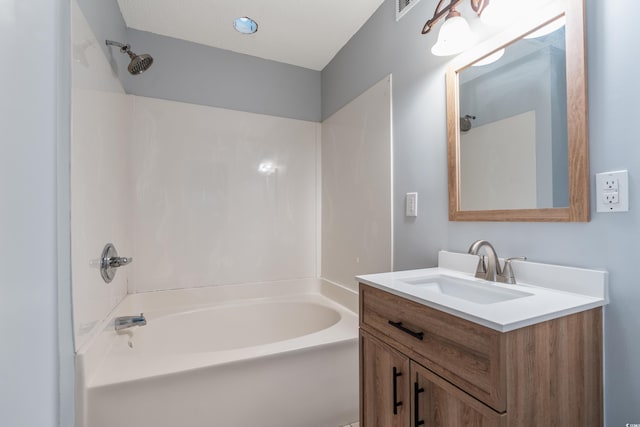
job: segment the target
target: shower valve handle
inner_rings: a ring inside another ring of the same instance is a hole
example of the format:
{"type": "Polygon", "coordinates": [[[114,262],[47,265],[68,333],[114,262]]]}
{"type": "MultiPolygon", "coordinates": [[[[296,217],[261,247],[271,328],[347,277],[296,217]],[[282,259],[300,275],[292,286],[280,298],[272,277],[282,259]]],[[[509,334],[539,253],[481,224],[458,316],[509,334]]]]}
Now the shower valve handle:
{"type": "Polygon", "coordinates": [[[107,260],[110,267],[118,267],[126,265],[132,262],[134,258],[130,257],[112,257],[107,260]]]}
{"type": "Polygon", "coordinates": [[[106,283],[110,283],[115,276],[117,268],[123,266],[130,264],[133,260],[133,257],[119,257],[117,251],[112,243],[108,243],[104,248],[100,258],[100,272],[103,279],[106,283]]]}

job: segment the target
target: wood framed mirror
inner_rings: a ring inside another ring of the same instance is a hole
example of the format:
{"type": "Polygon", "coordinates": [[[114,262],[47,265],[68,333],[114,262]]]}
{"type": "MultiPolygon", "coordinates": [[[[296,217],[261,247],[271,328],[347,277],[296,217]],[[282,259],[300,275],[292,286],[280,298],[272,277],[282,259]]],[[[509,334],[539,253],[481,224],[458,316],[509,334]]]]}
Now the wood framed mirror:
{"type": "Polygon", "coordinates": [[[566,0],[548,5],[533,16],[524,19],[454,59],[446,72],[447,104],[449,221],[510,221],[589,222],[590,208],[585,38],[584,29],[584,0],[566,0]],[[489,65],[479,66],[493,55],[503,57],[489,65]],[[550,33],[539,36],[556,23],[565,24],[550,33]]]}

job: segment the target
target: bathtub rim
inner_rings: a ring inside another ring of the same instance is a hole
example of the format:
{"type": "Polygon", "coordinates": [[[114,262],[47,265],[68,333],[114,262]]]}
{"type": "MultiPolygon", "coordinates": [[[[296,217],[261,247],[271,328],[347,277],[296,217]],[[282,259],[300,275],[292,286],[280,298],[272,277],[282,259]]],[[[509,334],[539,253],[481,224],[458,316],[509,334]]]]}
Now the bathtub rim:
{"type": "MultiPolygon", "coordinates": [[[[337,331],[337,335],[330,338],[322,337],[321,342],[303,347],[285,348],[282,352],[298,351],[357,339],[358,305],[358,296],[357,292],[324,279],[293,279],[280,281],[227,285],[185,289],[179,289],[128,294],[101,323],[98,333],[84,344],[76,354],[76,368],[77,388],[80,394],[90,388],[125,382],[121,379],[109,382],[99,375],[112,346],[121,344],[126,337],[115,333],[113,329],[114,318],[118,316],[136,314],[131,311],[143,299],[149,299],[148,303],[153,308],[161,307],[179,296],[190,295],[197,300],[204,295],[211,299],[218,294],[235,301],[239,300],[260,302],[261,300],[280,299],[289,299],[299,297],[322,297],[339,312],[341,319],[335,324],[326,329],[311,334],[283,341],[307,341],[322,335],[332,334],[337,331]],[[354,334],[348,333],[353,328],[354,334]]],[[[182,365],[196,364],[188,369],[174,369],[158,372],[158,375],[168,375],[188,370],[205,368],[212,364],[203,362],[201,357],[193,357],[182,365]]],[[[182,300],[175,306],[175,310],[201,308],[213,305],[209,302],[196,304],[182,300]]],[[[234,353],[255,348],[249,347],[227,352],[228,359],[214,363],[217,364],[233,363],[234,353]]],[[[143,373],[131,375],[130,381],[139,380],[151,376],[143,373]]],[[[239,361],[268,356],[268,354],[259,354],[253,357],[243,357],[239,361]]],[[[224,305],[228,300],[224,300],[218,305],[224,305]]],[[[178,355],[184,360],[185,354],[178,355]]],[[[266,347],[262,344],[256,348],[266,347]]]]}
{"type": "MultiPolygon", "coordinates": [[[[323,416],[327,408],[343,408],[335,415],[344,413],[344,402],[352,402],[352,414],[338,422],[325,423],[322,425],[344,425],[347,420],[357,419],[358,403],[357,385],[358,371],[357,367],[358,351],[358,338],[354,340],[343,341],[320,347],[309,347],[290,352],[270,355],[252,360],[235,362],[231,364],[211,366],[145,379],[131,383],[118,383],[94,387],[86,390],[87,404],[76,413],[80,421],[78,427],[90,427],[95,416],[95,405],[102,405],[104,393],[112,395],[128,390],[146,386],[145,395],[155,387],[167,388],[181,387],[180,400],[190,400],[190,378],[201,377],[210,378],[210,384],[222,384],[226,394],[234,396],[241,396],[246,389],[241,386],[230,389],[226,386],[231,384],[224,381],[219,383],[218,373],[232,371],[244,378],[248,378],[254,383],[257,378],[251,374],[245,374],[247,365],[252,370],[266,362],[269,367],[268,372],[280,372],[279,369],[285,369],[287,373],[292,368],[299,370],[302,362],[302,373],[295,376],[294,382],[278,375],[277,378],[282,379],[287,390],[292,383],[295,390],[297,384],[303,384],[303,388],[311,384],[323,383],[328,374],[314,368],[318,365],[309,365],[308,358],[318,361],[318,355],[322,355],[320,360],[326,361],[327,357],[333,361],[339,357],[339,363],[330,363],[326,365],[332,367],[328,376],[343,386],[338,387],[322,388],[324,392],[320,400],[326,403],[315,407],[318,416],[323,416]],[[349,385],[353,385],[353,390],[345,395],[345,390],[349,389],[344,382],[347,378],[349,385]],[[340,397],[336,400],[327,396],[335,396],[337,391],[340,397]],[[328,399],[333,399],[332,405],[326,405],[328,399]],[[275,371],[271,369],[273,362],[277,364],[275,371]],[[183,388],[189,386],[189,391],[183,388]],[[318,378],[318,383],[313,378],[318,378]],[[293,362],[293,366],[288,366],[293,362]]],[[[293,395],[290,392],[285,400],[289,402],[295,402],[298,396],[305,396],[307,389],[301,389],[293,395]]],[[[260,400],[276,398],[276,402],[284,400],[281,393],[269,393],[260,400]]],[[[105,427],[128,424],[121,421],[101,424],[105,427]]],[[[127,402],[134,402],[136,397],[129,395],[123,399],[127,402]]],[[[156,421],[152,424],[139,423],[139,425],[168,425],[161,422],[156,421]]],[[[196,391],[197,396],[208,395],[208,391],[196,391]]],[[[207,413],[206,417],[217,417],[219,412],[207,413]]],[[[110,403],[109,408],[124,408],[118,404],[110,403]]],[[[259,423],[251,422],[242,425],[262,425],[259,423]]],[[[234,422],[227,422],[222,425],[238,425],[234,422]]],[[[232,404],[223,406],[234,408],[236,401],[232,404]]],[[[301,425],[311,425],[308,421],[301,425]]],[[[238,377],[233,376],[234,384],[238,377]]],[[[262,411],[263,415],[272,413],[262,411]]],[[[288,424],[298,426],[300,423],[288,424]]],[[[225,381],[230,381],[228,375],[225,381]]],[[[170,405],[172,401],[165,401],[170,405]]],[[[175,421],[169,425],[176,425],[175,421]]],[[[193,425],[206,425],[202,423],[193,425]]],[[[272,375],[269,381],[274,379],[272,375]]],[[[114,412],[110,409],[109,414],[114,412]]]]}

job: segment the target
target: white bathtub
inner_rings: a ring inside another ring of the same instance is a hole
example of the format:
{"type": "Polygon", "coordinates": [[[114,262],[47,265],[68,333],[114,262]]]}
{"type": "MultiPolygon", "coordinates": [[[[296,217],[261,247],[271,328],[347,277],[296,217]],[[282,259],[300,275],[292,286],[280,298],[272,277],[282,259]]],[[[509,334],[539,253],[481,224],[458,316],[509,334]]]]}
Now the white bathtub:
{"type": "Polygon", "coordinates": [[[358,383],[357,296],[351,292],[319,280],[301,280],[157,292],[130,295],[117,307],[101,334],[77,353],[77,427],[337,427],[358,420],[358,383]],[[113,328],[113,317],[145,313],[147,325],[116,333],[113,328]]]}

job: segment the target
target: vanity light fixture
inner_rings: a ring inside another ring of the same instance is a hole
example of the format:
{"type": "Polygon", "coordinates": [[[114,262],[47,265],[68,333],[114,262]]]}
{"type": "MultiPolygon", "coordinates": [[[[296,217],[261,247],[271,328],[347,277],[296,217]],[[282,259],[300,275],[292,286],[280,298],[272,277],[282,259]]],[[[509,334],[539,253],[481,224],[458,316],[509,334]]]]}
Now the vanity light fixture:
{"type": "MultiPolygon", "coordinates": [[[[458,54],[472,45],[476,41],[476,36],[471,30],[467,22],[455,8],[465,0],[449,0],[449,4],[443,7],[444,0],[440,0],[432,18],[427,21],[423,27],[422,34],[426,34],[430,32],[435,24],[443,17],[445,17],[445,21],[441,27],[438,36],[436,44],[431,49],[432,54],[439,56],[446,56],[458,54]]],[[[492,17],[504,15],[505,7],[509,5],[509,1],[499,0],[470,0],[472,10],[480,17],[483,17],[483,12],[487,11],[492,17]],[[493,5],[494,1],[497,5],[493,5]]]]}
{"type": "Polygon", "coordinates": [[[438,34],[437,42],[431,49],[432,54],[439,56],[446,56],[456,54],[461,52],[472,46],[476,39],[467,22],[456,10],[452,9],[448,14],[438,34]]]}
{"type": "MultiPolygon", "coordinates": [[[[472,45],[475,41],[475,36],[472,32],[467,22],[455,8],[464,0],[450,0],[449,4],[443,7],[442,6],[445,0],[440,0],[432,18],[427,21],[423,27],[422,34],[426,34],[430,32],[435,24],[445,15],[445,21],[440,29],[436,43],[431,50],[432,54],[439,56],[447,56],[456,54],[461,52],[472,45]]],[[[482,12],[487,6],[490,1],[484,0],[470,0],[472,9],[480,16],[482,12]]]]}

